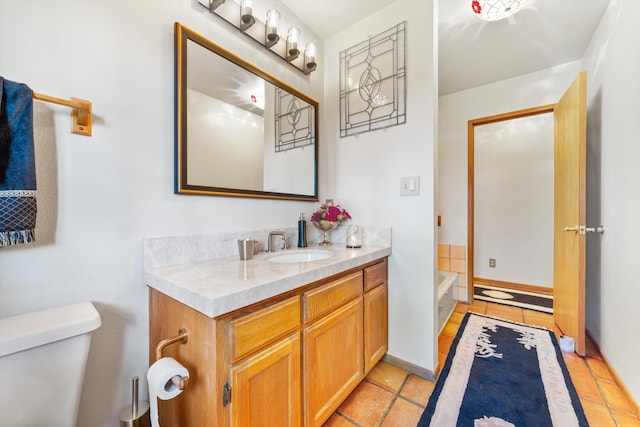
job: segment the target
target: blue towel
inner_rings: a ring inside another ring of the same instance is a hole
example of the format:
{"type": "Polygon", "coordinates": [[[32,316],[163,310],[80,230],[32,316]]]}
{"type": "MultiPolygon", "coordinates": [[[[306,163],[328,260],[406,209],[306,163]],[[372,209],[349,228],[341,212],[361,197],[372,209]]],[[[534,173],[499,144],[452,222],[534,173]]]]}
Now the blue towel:
{"type": "Polygon", "coordinates": [[[36,182],[33,131],[33,92],[27,85],[9,81],[0,77],[0,233],[0,247],[31,242],[35,239],[34,233],[36,222],[37,207],[36,202],[36,182]]]}

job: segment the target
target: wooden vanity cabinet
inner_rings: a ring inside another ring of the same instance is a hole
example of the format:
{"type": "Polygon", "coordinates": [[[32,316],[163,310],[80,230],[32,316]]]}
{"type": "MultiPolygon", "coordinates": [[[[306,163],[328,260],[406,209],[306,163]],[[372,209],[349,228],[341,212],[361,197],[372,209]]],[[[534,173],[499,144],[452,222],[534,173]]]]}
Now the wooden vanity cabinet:
{"type": "Polygon", "coordinates": [[[223,398],[223,406],[228,404],[230,415],[230,425],[235,426],[267,426],[300,427],[302,418],[301,405],[301,342],[300,335],[301,315],[300,296],[295,296],[254,312],[229,321],[228,336],[230,346],[231,366],[229,370],[229,382],[230,390],[223,398]]]}
{"type": "Polygon", "coordinates": [[[281,426],[298,427],[302,426],[301,397],[301,373],[300,366],[301,352],[300,333],[296,332],[279,342],[231,367],[230,372],[231,400],[229,406],[232,426],[281,426]]]}
{"type": "Polygon", "coordinates": [[[155,290],[150,288],[150,363],[155,362],[155,346],[160,340],[176,335],[181,327],[189,332],[187,344],[176,344],[166,347],[163,355],[174,357],[190,371],[190,380],[184,392],[172,400],[159,401],[160,423],[164,426],[231,426],[236,427],[263,426],[316,427],[324,423],[385,353],[387,348],[387,264],[386,259],[310,285],[213,319],[155,290]]]}
{"type": "Polygon", "coordinates": [[[331,282],[307,292],[303,296],[305,311],[305,326],[303,330],[304,400],[305,427],[321,426],[355,388],[364,376],[363,351],[363,272],[359,271],[345,277],[331,282]]]}
{"type": "Polygon", "coordinates": [[[387,260],[385,259],[379,263],[364,269],[364,371],[365,375],[369,373],[374,366],[379,362],[386,353],[388,349],[388,295],[387,272],[387,260]]]}

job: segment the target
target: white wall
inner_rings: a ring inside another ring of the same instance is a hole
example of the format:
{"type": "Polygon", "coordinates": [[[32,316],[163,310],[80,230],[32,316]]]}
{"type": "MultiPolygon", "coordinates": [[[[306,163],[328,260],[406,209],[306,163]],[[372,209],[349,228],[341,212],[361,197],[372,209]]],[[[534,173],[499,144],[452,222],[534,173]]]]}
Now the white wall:
{"type": "Polygon", "coordinates": [[[187,89],[187,128],[188,140],[187,161],[189,166],[187,170],[187,184],[192,185],[264,191],[263,177],[265,140],[264,117],[191,89],[187,89]],[[219,153],[225,153],[224,157],[219,153]]]}
{"type": "MultiPolygon", "coordinates": [[[[576,61],[548,69],[439,97],[438,106],[438,141],[437,214],[442,216],[442,226],[437,229],[439,243],[444,244],[467,246],[467,175],[468,159],[467,122],[471,120],[523,109],[556,103],[581,69],[581,61],[576,61]]],[[[460,289],[466,296],[466,283],[460,283],[460,289]]]]}
{"type": "Polygon", "coordinates": [[[324,139],[330,144],[331,164],[335,164],[335,181],[329,185],[329,194],[334,190],[335,200],[350,212],[355,223],[388,225],[392,227],[392,251],[389,267],[389,354],[432,371],[437,363],[436,352],[434,293],[435,238],[434,231],[435,120],[437,95],[435,54],[433,1],[398,0],[379,12],[364,19],[347,30],[325,41],[325,56],[327,62],[324,139]],[[407,124],[339,139],[339,53],[406,20],[407,22],[407,124]],[[421,192],[419,196],[400,197],[400,178],[404,176],[420,176],[421,192]]]}
{"type": "Polygon", "coordinates": [[[640,403],[640,370],[637,365],[640,348],[637,326],[640,322],[638,304],[640,289],[637,282],[640,275],[640,230],[637,219],[640,211],[640,169],[638,165],[640,146],[638,142],[640,107],[640,50],[637,45],[640,35],[637,19],[640,14],[640,2],[633,0],[612,0],[584,56],[584,66],[588,73],[587,190],[587,225],[592,226],[605,224],[605,235],[587,235],[587,267],[586,282],[587,328],[599,345],[603,355],[611,366],[621,377],[636,401],[640,403]]]}
{"type": "MultiPolygon", "coordinates": [[[[304,76],[189,0],[151,1],[0,0],[0,73],[7,79],[26,83],[36,91],[64,98],[76,96],[93,102],[93,136],[89,138],[70,134],[69,108],[34,101],[39,213],[35,244],[0,249],[0,317],[85,300],[94,301],[104,325],[94,334],[81,402],[79,426],[118,426],[119,413],[130,401],[130,381],[133,376],[141,376],[141,391],[146,388],[145,374],[148,364],[147,292],[142,279],[142,239],[146,237],[233,230],[295,227],[300,211],[310,212],[317,203],[177,195],[173,194],[174,170],[174,51],[173,23],[179,21],[317,100],[323,97],[323,69],[304,76]]],[[[322,151],[321,190],[325,185],[326,155],[322,151]]],[[[321,42],[317,61],[323,65],[321,42]]]]}
{"type": "Polygon", "coordinates": [[[475,126],[474,131],[474,217],[474,276],[482,278],[514,283],[553,287],[554,167],[554,120],[553,113],[542,114],[475,126]],[[495,266],[490,268],[489,259],[495,259],[495,266]]]}

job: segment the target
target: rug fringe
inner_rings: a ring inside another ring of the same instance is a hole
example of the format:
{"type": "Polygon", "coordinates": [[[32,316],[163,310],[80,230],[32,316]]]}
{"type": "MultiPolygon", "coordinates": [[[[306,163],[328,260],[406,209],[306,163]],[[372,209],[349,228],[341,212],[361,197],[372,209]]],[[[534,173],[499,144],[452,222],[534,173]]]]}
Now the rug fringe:
{"type": "Polygon", "coordinates": [[[26,243],[35,242],[35,233],[33,229],[27,230],[20,230],[6,231],[0,232],[0,247],[4,246],[8,246],[26,243]]]}

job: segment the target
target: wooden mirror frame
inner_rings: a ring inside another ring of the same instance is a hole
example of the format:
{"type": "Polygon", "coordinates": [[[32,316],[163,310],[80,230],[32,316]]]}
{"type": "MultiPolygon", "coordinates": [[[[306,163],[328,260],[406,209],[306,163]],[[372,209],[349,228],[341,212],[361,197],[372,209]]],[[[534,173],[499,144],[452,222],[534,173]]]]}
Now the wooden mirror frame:
{"type": "Polygon", "coordinates": [[[175,38],[175,154],[175,193],[180,194],[205,195],[292,200],[311,201],[318,201],[318,132],[319,106],[318,102],[235,55],[181,24],[176,22],[174,26],[175,38]],[[187,130],[187,45],[188,41],[194,42],[227,60],[300,99],[313,107],[314,149],[313,194],[293,194],[282,192],[274,192],[251,190],[239,188],[228,188],[187,184],[187,151],[188,147],[187,130]]]}

